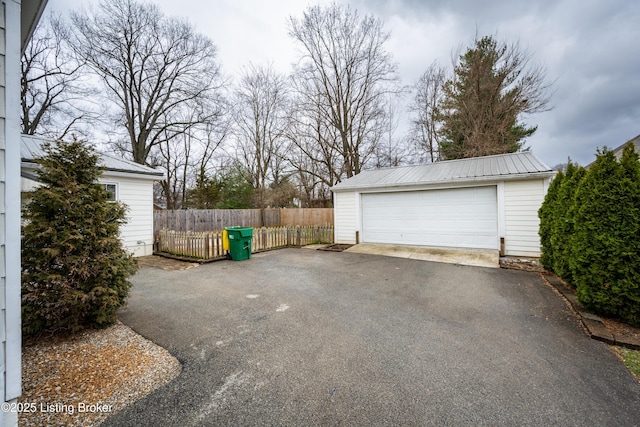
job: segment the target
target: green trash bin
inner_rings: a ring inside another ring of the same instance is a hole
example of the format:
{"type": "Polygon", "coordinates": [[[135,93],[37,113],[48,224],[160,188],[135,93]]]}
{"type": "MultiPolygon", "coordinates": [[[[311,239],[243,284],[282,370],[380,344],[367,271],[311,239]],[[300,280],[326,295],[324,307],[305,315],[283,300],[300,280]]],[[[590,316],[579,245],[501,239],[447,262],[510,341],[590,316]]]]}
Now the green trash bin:
{"type": "Polygon", "coordinates": [[[232,260],[237,261],[246,260],[251,257],[252,245],[252,234],[253,228],[233,227],[224,228],[227,232],[229,244],[229,251],[232,260]]]}

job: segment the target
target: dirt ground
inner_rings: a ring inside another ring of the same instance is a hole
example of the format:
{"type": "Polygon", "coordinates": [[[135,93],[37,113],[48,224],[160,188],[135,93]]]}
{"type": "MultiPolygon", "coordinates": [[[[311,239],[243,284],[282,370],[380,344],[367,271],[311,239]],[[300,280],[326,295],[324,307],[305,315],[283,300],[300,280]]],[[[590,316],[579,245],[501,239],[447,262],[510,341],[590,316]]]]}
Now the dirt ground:
{"type": "Polygon", "coordinates": [[[154,255],[150,256],[145,256],[136,258],[140,267],[146,266],[151,267],[158,268],[167,271],[180,271],[185,270],[196,267],[200,265],[199,263],[185,261],[154,255]]]}
{"type": "Polygon", "coordinates": [[[616,337],[622,338],[625,337],[633,337],[640,341],[640,328],[634,327],[627,324],[614,319],[605,318],[601,318],[606,328],[616,337]]]}

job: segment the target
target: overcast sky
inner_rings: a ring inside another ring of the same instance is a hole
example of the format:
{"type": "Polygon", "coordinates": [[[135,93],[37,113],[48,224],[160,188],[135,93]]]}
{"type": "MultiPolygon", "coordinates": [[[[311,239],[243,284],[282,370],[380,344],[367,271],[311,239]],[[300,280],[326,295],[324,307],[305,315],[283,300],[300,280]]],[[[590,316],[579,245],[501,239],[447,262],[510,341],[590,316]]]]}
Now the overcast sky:
{"type": "MultiPolygon", "coordinates": [[[[553,110],[524,118],[528,125],[538,125],[538,131],[526,141],[534,153],[550,166],[566,162],[568,157],[583,165],[592,161],[597,147],[607,146],[613,148],[640,134],[640,0],[338,0],[357,9],[362,14],[372,14],[383,19],[385,28],[392,33],[387,48],[393,56],[404,84],[411,85],[434,60],[450,67],[453,52],[470,45],[476,35],[494,35],[500,40],[519,41],[520,45],[534,54],[535,61],[546,67],[549,79],[555,81],[552,99],[553,110]]],[[[300,17],[308,5],[331,3],[327,1],[273,0],[155,0],[166,15],[187,17],[199,31],[211,37],[218,48],[219,57],[224,73],[233,78],[239,74],[243,65],[270,63],[280,72],[287,73],[297,56],[296,46],[287,34],[287,17],[292,16],[300,17]]],[[[65,13],[88,2],[84,0],[49,0],[47,9],[65,13]]]]}

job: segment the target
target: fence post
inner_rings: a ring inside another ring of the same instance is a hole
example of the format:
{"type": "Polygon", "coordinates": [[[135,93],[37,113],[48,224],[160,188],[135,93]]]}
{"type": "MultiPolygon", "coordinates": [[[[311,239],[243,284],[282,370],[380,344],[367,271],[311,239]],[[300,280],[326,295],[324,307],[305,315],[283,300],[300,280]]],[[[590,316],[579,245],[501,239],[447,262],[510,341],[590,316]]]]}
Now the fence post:
{"type": "Polygon", "coordinates": [[[301,246],[301,231],[300,226],[296,226],[296,246],[301,246]]]}
{"type": "Polygon", "coordinates": [[[206,232],[203,232],[203,236],[205,240],[204,251],[205,251],[203,255],[204,258],[207,259],[210,257],[210,240],[209,242],[210,237],[210,233],[206,232]]]}

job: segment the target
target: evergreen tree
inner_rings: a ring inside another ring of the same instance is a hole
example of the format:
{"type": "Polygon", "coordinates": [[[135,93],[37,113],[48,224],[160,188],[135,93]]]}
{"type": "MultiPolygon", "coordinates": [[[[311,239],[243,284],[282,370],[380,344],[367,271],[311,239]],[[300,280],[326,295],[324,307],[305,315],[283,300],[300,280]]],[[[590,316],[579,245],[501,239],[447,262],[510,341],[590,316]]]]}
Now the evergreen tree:
{"type": "Polygon", "coordinates": [[[239,166],[234,166],[218,180],[221,188],[221,199],[215,208],[224,209],[247,209],[255,207],[252,201],[255,197],[254,187],[248,177],[249,175],[239,166]]]}
{"type": "Polygon", "coordinates": [[[195,188],[188,191],[185,207],[197,209],[249,209],[254,207],[253,201],[255,194],[251,181],[247,178],[248,174],[239,166],[233,166],[225,173],[219,176],[215,176],[210,178],[202,173],[197,179],[195,188]]]}
{"type": "Polygon", "coordinates": [[[548,102],[547,90],[550,86],[545,81],[545,73],[541,68],[529,66],[531,55],[523,51],[515,44],[498,43],[492,36],[485,36],[480,39],[460,57],[454,68],[453,78],[445,82],[442,100],[438,108],[437,119],[442,125],[439,131],[440,155],[446,159],[466,158],[515,152],[523,148],[524,139],[536,132],[537,126],[529,127],[518,120],[522,113],[532,113],[546,110],[548,102]]]}
{"type": "Polygon", "coordinates": [[[39,160],[38,180],[42,185],[33,192],[23,215],[26,224],[23,228],[22,253],[22,308],[23,330],[24,334],[36,334],[42,332],[70,332],[89,327],[104,327],[116,321],[116,310],[125,303],[131,283],[127,280],[137,269],[136,261],[124,249],[119,238],[119,227],[125,223],[126,206],[108,200],[108,193],[97,181],[103,171],[98,165],[98,155],[90,148],[77,141],[59,142],[44,145],[45,156],[39,160]]]}
{"type": "Polygon", "coordinates": [[[579,186],[576,196],[574,231],[572,242],[573,247],[569,261],[573,279],[577,287],[577,297],[586,308],[596,313],[619,318],[632,325],[640,327],[640,239],[640,164],[632,144],[628,144],[624,149],[622,159],[619,163],[612,152],[606,150],[600,153],[579,186]]]}
{"type": "Polygon", "coordinates": [[[556,217],[554,215],[557,202],[559,189],[562,184],[564,177],[564,173],[560,170],[554,178],[549,187],[545,196],[543,203],[538,211],[538,216],[540,220],[539,233],[540,237],[541,253],[540,261],[545,268],[552,270],[556,254],[555,247],[552,243],[553,236],[552,231],[556,217]]]}
{"type": "Polygon", "coordinates": [[[575,201],[575,194],[586,172],[584,168],[569,161],[562,184],[558,190],[557,199],[552,214],[554,218],[551,229],[551,242],[555,256],[553,260],[553,271],[571,285],[573,285],[573,280],[569,264],[569,260],[572,255],[573,248],[571,239],[574,233],[575,213],[576,208],[575,201]]]}
{"type": "Polygon", "coordinates": [[[188,190],[184,206],[185,208],[198,209],[214,209],[220,201],[221,199],[222,188],[219,180],[215,177],[209,178],[203,173],[196,178],[196,184],[193,188],[188,190]]]}

